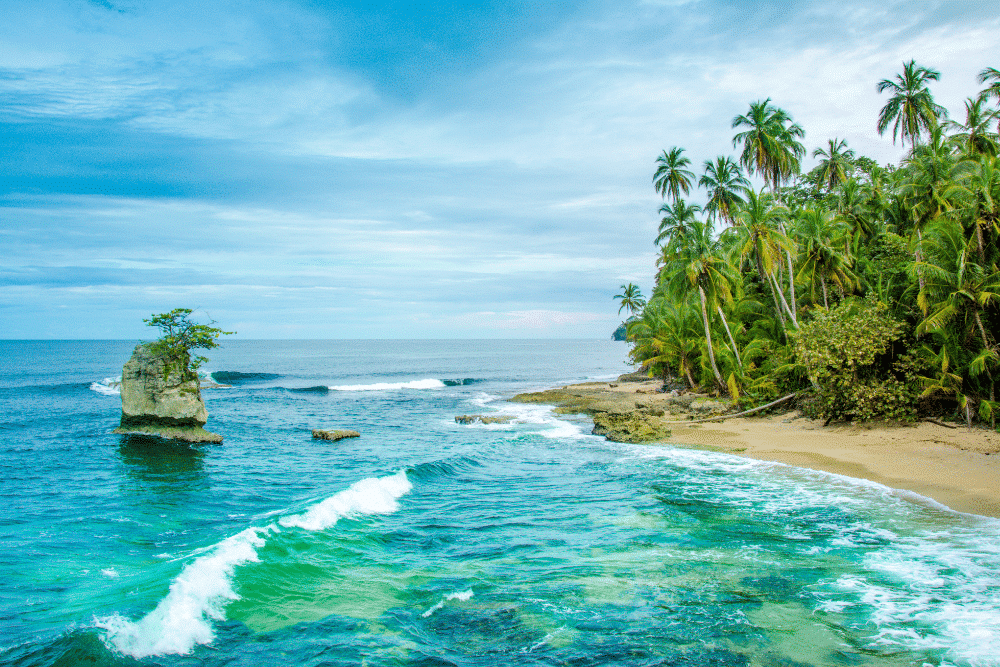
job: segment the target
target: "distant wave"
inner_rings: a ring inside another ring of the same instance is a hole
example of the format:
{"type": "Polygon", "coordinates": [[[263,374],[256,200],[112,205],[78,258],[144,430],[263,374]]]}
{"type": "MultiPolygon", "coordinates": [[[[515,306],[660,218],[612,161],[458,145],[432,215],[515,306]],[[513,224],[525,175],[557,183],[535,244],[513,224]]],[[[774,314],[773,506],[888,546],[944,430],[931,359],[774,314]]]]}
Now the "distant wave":
{"type": "Polygon", "coordinates": [[[330,389],[328,386],[322,385],[318,385],[316,386],[289,388],[287,390],[292,392],[309,393],[328,393],[330,389]]]}
{"type": "Polygon", "coordinates": [[[283,377],[279,374],[258,372],[248,372],[228,371],[225,370],[221,371],[214,371],[209,375],[217,384],[224,384],[233,385],[274,380],[283,377]]]}
{"type": "Polygon", "coordinates": [[[89,389],[103,395],[120,395],[121,376],[114,378],[105,378],[100,382],[93,382],[89,385],[89,389]]]}
{"type": "Polygon", "coordinates": [[[329,389],[336,391],[379,391],[409,389],[439,389],[447,386],[445,382],[437,379],[425,379],[405,382],[349,385],[330,386],[329,389]]]}
{"type": "Polygon", "coordinates": [[[191,653],[195,645],[211,643],[214,639],[213,620],[225,620],[225,607],[240,596],[232,589],[235,568],[247,563],[260,561],[257,550],[266,544],[268,535],[282,531],[278,526],[315,531],[332,527],[341,518],[377,514],[389,514],[399,510],[398,499],[413,489],[404,471],[380,478],[366,478],[310,507],[305,512],[280,518],[277,523],[262,528],[252,527],[224,540],[185,566],[171,584],[167,594],[154,609],[141,619],[134,621],[117,614],[109,617],[95,618],[94,625],[103,630],[102,640],[108,647],[138,659],[159,655],[191,653]]]}

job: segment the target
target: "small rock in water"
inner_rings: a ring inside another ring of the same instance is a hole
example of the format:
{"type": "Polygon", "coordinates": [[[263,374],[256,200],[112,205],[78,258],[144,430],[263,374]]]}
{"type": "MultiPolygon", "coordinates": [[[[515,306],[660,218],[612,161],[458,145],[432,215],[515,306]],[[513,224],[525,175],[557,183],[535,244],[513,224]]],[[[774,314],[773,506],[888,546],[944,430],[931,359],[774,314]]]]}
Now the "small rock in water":
{"type": "Polygon", "coordinates": [[[478,422],[485,424],[507,424],[515,417],[508,415],[460,415],[455,417],[456,423],[465,424],[470,424],[478,422]]]}
{"type": "Polygon", "coordinates": [[[317,439],[334,441],[338,441],[342,439],[360,437],[360,433],[352,430],[334,430],[312,429],[312,438],[317,439]]]}

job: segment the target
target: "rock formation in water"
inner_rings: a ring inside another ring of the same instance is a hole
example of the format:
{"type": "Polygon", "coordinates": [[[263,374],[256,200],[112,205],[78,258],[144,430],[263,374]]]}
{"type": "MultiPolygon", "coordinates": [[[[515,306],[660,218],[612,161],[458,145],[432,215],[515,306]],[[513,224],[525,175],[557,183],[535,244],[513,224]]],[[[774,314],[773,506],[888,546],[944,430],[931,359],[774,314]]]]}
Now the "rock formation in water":
{"type": "Polygon", "coordinates": [[[121,384],[122,414],[120,425],[114,432],[124,434],[147,434],[184,441],[222,443],[222,436],[206,431],[203,427],[207,421],[208,414],[200,392],[200,382],[198,376],[187,369],[187,364],[170,360],[154,352],[150,345],[138,345],[123,368],[121,384]]]}
{"type": "Polygon", "coordinates": [[[476,414],[474,415],[461,415],[455,416],[456,423],[469,425],[474,423],[491,424],[509,424],[515,417],[508,415],[484,415],[476,414]]]}
{"type": "Polygon", "coordinates": [[[313,429],[312,432],[312,438],[324,440],[337,441],[347,438],[355,438],[360,437],[360,433],[358,431],[348,430],[335,430],[313,429]]]}

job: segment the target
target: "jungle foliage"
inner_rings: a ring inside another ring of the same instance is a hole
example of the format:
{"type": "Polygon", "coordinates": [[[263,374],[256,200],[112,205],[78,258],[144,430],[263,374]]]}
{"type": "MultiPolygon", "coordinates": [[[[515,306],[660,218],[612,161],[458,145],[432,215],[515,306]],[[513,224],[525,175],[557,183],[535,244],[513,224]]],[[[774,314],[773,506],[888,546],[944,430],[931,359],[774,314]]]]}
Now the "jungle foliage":
{"type": "MultiPolygon", "coordinates": [[[[748,112],[733,119],[735,157],[720,156],[702,163],[703,176],[697,180],[682,147],[672,147],[658,156],[653,186],[664,199],[656,242],[658,274],[648,302],[630,282],[617,297],[632,315],[626,325],[631,357],[655,375],[755,405],[791,391],[800,391],[800,404],[809,414],[829,420],[911,420],[923,415],[996,425],[1000,353],[995,334],[1000,328],[1000,111],[990,104],[1000,103],[992,84],[965,102],[964,118],[949,119],[928,88],[941,74],[910,61],[895,78],[878,82],[877,91],[891,94],[874,125],[909,148],[900,164],[880,166],[834,137],[811,152],[819,164],[803,174],[805,131],[769,99],[751,103],[748,112]],[[707,192],[705,207],[684,200],[695,182],[707,192]],[[765,186],[755,190],[750,178],[765,186]]],[[[995,68],[985,68],[979,83],[991,83],[995,68]]]]}

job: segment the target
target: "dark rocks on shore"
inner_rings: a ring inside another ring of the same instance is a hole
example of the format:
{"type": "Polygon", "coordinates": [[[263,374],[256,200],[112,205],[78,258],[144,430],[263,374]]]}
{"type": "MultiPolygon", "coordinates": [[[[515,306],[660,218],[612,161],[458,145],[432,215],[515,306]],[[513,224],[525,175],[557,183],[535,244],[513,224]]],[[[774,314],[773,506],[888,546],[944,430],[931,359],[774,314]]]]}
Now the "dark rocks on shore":
{"type": "Polygon", "coordinates": [[[360,437],[360,433],[352,430],[335,430],[313,429],[312,432],[312,438],[321,440],[338,441],[347,438],[355,438],[360,437]]]}
{"type": "Polygon", "coordinates": [[[455,416],[456,423],[463,424],[481,423],[484,424],[506,424],[515,418],[509,415],[482,415],[476,414],[474,415],[461,415],[455,416]]]}
{"type": "Polygon", "coordinates": [[[594,412],[591,416],[594,422],[593,435],[604,435],[607,440],[615,442],[632,443],[638,443],[651,442],[666,439],[671,435],[671,430],[658,422],[661,421],[653,415],[645,414],[639,411],[629,412],[594,412]]]}
{"type": "Polygon", "coordinates": [[[123,368],[121,385],[122,413],[120,425],[114,432],[121,434],[147,434],[167,439],[194,442],[222,443],[222,436],[205,430],[208,414],[200,393],[199,379],[179,363],[170,361],[157,354],[147,345],[138,345],[134,350],[132,356],[123,368]]]}

